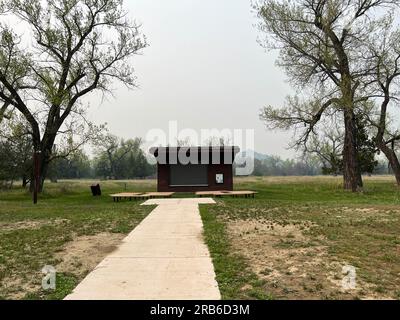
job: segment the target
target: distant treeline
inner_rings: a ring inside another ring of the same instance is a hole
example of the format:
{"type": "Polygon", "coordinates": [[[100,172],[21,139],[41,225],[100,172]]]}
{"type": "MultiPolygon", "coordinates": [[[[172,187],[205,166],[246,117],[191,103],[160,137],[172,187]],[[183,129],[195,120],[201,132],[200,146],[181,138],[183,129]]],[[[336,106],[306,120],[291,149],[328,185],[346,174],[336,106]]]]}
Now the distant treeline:
{"type": "MultiPolygon", "coordinates": [[[[154,177],[156,173],[156,167],[148,163],[144,152],[141,147],[143,141],[138,138],[126,140],[122,139],[110,134],[106,134],[101,136],[93,145],[94,156],[91,158],[80,148],[77,149],[71,148],[53,152],[53,158],[49,164],[46,177],[55,183],[59,179],[83,179],[87,178],[106,179],[141,179],[149,177],[154,177]]],[[[24,187],[30,184],[32,179],[33,167],[33,148],[32,143],[27,135],[20,135],[14,134],[9,138],[0,136],[0,188],[11,188],[15,181],[21,181],[24,187]]]]}
{"type": "MultiPolygon", "coordinates": [[[[302,159],[287,159],[285,160],[278,156],[265,156],[265,159],[255,159],[253,175],[258,176],[306,176],[327,175],[328,171],[323,163],[315,157],[310,157],[302,159]]],[[[385,174],[391,174],[390,169],[388,169],[388,163],[384,161],[378,161],[372,173],[380,175],[385,174]]]]}
{"type": "MultiPolygon", "coordinates": [[[[54,157],[49,166],[47,174],[48,179],[55,182],[59,179],[124,179],[140,179],[156,177],[156,166],[148,163],[145,153],[142,148],[142,140],[138,138],[125,140],[110,134],[105,134],[93,143],[93,157],[89,157],[82,149],[73,149],[69,152],[54,152],[54,157]]],[[[24,135],[12,135],[13,139],[0,138],[0,187],[11,187],[14,181],[23,181],[24,186],[29,184],[32,172],[32,142],[24,135]]],[[[339,164],[338,168],[328,167],[326,163],[316,156],[305,156],[300,159],[283,159],[278,156],[269,156],[256,153],[253,176],[312,176],[324,174],[340,174],[340,161],[334,161],[339,164]]],[[[387,162],[374,161],[372,174],[390,174],[387,162]]]]}
{"type": "Polygon", "coordinates": [[[89,178],[112,179],[133,179],[137,178],[141,179],[149,177],[154,177],[156,173],[156,167],[149,164],[141,147],[141,140],[137,138],[128,140],[116,139],[104,148],[99,147],[95,149],[95,156],[91,160],[81,149],[69,157],[57,159],[51,163],[49,173],[49,178],[54,181],[58,179],[80,179],[89,178]]]}

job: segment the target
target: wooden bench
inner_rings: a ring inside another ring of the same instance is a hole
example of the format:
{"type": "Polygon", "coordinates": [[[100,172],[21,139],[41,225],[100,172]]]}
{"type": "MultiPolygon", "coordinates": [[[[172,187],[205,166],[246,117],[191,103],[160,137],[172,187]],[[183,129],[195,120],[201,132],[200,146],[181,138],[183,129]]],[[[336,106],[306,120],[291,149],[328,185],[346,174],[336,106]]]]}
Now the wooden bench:
{"type": "Polygon", "coordinates": [[[171,198],[174,194],[174,192],[150,192],[148,193],[145,194],[151,199],[158,198],[171,198]]]}
{"type": "Polygon", "coordinates": [[[114,202],[119,202],[119,201],[124,199],[132,201],[132,199],[133,199],[138,196],[142,194],[140,193],[120,193],[116,194],[111,194],[110,197],[112,197],[114,202]]]}
{"type": "Polygon", "coordinates": [[[112,197],[114,202],[118,202],[124,199],[131,201],[134,200],[144,200],[158,198],[169,198],[175,193],[171,192],[150,192],[148,193],[125,193],[111,194],[110,197],[112,197]]]}
{"type": "Polygon", "coordinates": [[[250,191],[234,191],[230,193],[232,197],[243,197],[248,198],[250,197],[255,198],[255,195],[259,193],[258,192],[250,191]]]}
{"type": "Polygon", "coordinates": [[[196,194],[197,196],[202,197],[210,196],[213,197],[221,197],[219,198],[226,197],[241,197],[248,198],[250,197],[255,198],[256,193],[258,192],[250,191],[227,191],[223,190],[221,191],[215,191],[197,192],[196,194]]]}
{"type": "Polygon", "coordinates": [[[196,192],[195,194],[200,197],[210,197],[217,196],[215,195],[223,192],[230,192],[228,191],[203,191],[201,192],[196,192]]]}

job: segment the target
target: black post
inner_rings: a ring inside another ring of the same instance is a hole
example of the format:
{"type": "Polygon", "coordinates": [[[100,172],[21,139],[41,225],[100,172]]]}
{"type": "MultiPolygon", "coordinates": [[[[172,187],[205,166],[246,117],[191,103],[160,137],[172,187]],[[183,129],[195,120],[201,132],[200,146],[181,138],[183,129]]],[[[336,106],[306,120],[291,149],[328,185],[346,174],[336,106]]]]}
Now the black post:
{"type": "Polygon", "coordinates": [[[39,151],[35,151],[33,156],[34,168],[34,182],[33,199],[33,203],[36,204],[37,204],[38,200],[38,195],[40,183],[40,166],[39,159],[41,152],[39,151]]]}

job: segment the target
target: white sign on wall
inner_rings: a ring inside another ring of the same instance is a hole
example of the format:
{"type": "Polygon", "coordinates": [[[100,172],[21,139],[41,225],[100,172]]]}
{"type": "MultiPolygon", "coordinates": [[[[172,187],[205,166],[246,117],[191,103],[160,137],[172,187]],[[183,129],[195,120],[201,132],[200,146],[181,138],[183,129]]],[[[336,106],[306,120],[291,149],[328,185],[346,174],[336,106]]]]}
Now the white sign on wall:
{"type": "Polygon", "coordinates": [[[219,184],[223,184],[224,182],[224,175],[222,174],[217,174],[216,177],[216,183],[219,184]]]}

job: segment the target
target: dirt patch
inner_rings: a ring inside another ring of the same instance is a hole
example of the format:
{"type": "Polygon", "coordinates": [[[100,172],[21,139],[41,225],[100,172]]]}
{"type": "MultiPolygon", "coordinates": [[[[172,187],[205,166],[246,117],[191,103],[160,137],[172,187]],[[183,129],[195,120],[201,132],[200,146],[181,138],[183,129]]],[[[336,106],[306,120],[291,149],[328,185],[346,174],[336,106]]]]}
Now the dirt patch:
{"type": "Polygon", "coordinates": [[[38,288],[38,279],[41,279],[42,275],[38,273],[33,274],[31,279],[24,279],[15,276],[6,278],[2,280],[1,285],[5,288],[1,288],[7,290],[7,299],[14,300],[20,300],[25,298],[26,294],[36,292],[38,288]]]}
{"type": "Polygon", "coordinates": [[[390,215],[390,213],[398,215],[400,215],[400,211],[398,207],[396,208],[386,206],[384,207],[373,207],[355,208],[343,207],[342,209],[344,213],[349,214],[360,215],[370,217],[381,216],[385,216],[390,215]]]}
{"type": "Polygon", "coordinates": [[[30,230],[39,229],[44,226],[58,225],[60,224],[67,223],[70,221],[66,219],[57,219],[55,220],[47,221],[41,220],[28,220],[16,222],[0,222],[0,231],[5,231],[5,232],[9,231],[22,230],[30,230]]]}
{"type": "Polygon", "coordinates": [[[294,223],[286,221],[282,223],[266,220],[236,220],[227,222],[228,232],[233,248],[246,258],[251,268],[265,283],[266,291],[271,294],[277,299],[359,299],[377,298],[371,286],[358,281],[355,289],[343,289],[342,280],[346,275],[342,274],[343,268],[347,263],[343,261],[339,261],[329,254],[324,238],[311,238],[307,232],[316,225],[310,222],[294,223]]]}
{"type": "Polygon", "coordinates": [[[115,250],[119,246],[126,235],[111,233],[101,233],[93,236],[85,236],[77,237],[72,241],[66,244],[62,251],[61,251],[56,254],[56,258],[61,261],[56,268],[58,272],[72,273],[81,278],[91,271],[109,254],[115,250]]]}
{"type": "MultiPolygon", "coordinates": [[[[70,273],[75,275],[80,280],[82,279],[98,265],[106,256],[117,248],[126,235],[122,234],[108,233],[101,233],[93,236],[83,236],[77,237],[72,241],[67,243],[62,250],[56,253],[56,259],[60,261],[56,268],[57,273],[70,273]]],[[[43,274],[39,272],[35,272],[28,278],[19,277],[15,275],[2,280],[1,284],[7,292],[7,298],[15,300],[23,299],[29,293],[34,293],[38,291],[43,274]]],[[[25,229],[27,226],[34,227],[39,227],[39,224],[30,224],[22,225],[25,229]]]]}
{"type": "Polygon", "coordinates": [[[379,206],[377,207],[351,208],[347,207],[342,207],[340,212],[335,217],[342,220],[346,220],[354,222],[369,222],[392,223],[397,223],[400,219],[400,211],[398,207],[394,208],[389,206],[379,206]]]}

